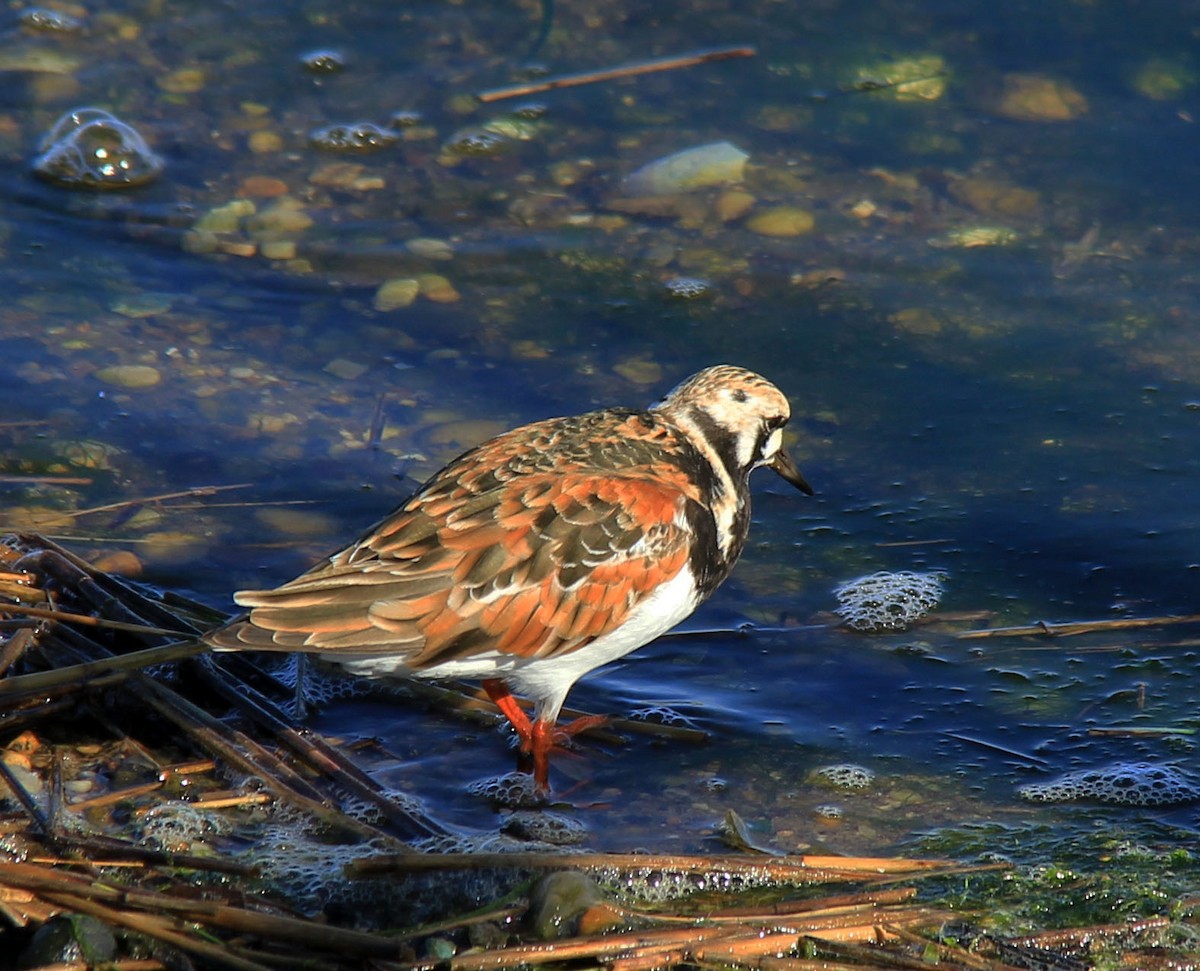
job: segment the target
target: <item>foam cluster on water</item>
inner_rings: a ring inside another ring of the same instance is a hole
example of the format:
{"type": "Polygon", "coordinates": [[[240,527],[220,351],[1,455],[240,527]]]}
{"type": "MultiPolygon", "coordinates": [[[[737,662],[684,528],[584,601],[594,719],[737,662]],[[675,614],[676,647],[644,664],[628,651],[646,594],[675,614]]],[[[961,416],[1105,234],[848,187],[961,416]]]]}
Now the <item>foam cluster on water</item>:
{"type": "Polygon", "coordinates": [[[40,145],[41,154],[33,161],[33,170],[48,180],[67,187],[90,189],[119,189],[137,187],[155,179],[163,169],[163,160],[151,150],[141,135],[134,128],[103,109],[87,107],[70,111],[60,117],[40,145]]]}
{"type": "Polygon", "coordinates": [[[865,789],[871,785],[875,778],[874,772],[868,768],[860,765],[849,763],[841,763],[818,768],[811,773],[812,780],[837,789],[848,790],[865,789]]]}
{"type": "MultiPolygon", "coordinates": [[[[355,676],[332,664],[315,663],[310,659],[302,659],[300,654],[282,654],[261,663],[269,669],[272,676],[278,683],[294,692],[298,687],[304,704],[320,708],[335,702],[371,696],[387,688],[386,684],[355,676]]],[[[295,696],[279,703],[290,714],[294,715],[295,696]]]]}
{"type": "Polygon", "coordinates": [[[312,831],[305,820],[298,818],[288,819],[289,813],[283,813],[276,823],[264,828],[252,859],[264,880],[311,913],[342,910],[353,913],[366,925],[381,923],[397,915],[423,914],[434,911],[438,897],[436,889],[427,881],[392,880],[387,878],[347,879],[346,867],[367,857],[393,852],[395,848],[383,841],[345,843],[331,842],[327,835],[312,831]]]}
{"type": "MultiPolygon", "coordinates": [[[[339,787],[335,787],[339,808],[348,816],[366,824],[379,827],[387,825],[388,818],[380,805],[371,800],[360,797],[339,787]]],[[[382,787],[381,794],[396,810],[417,820],[426,819],[429,814],[420,800],[408,793],[389,787],[382,787]]]]}
{"type": "Polygon", "coordinates": [[[668,726],[695,728],[697,724],[686,715],[668,706],[660,705],[655,705],[637,709],[629,712],[625,717],[630,720],[641,721],[668,726]]]}
{"type": "Polygon", "coordinates": [[[466,789],[470,794],[483,797],[497,807],[516,809],[537,807],[543,800],[537,791],[533,777],[526,773],[510,772],[502,775],[483,778],[469,784],[466,789]]]}
{"type": "Polygon", "coordinates": [[[942,598],[945,574],[940,572],[919,573],[910,571],[894,572],[879,572],[850,581],[836,588],[834,592],[839,602],[836,613],[843,618],[846,625],[856,630],[873,632],[905,630],[936,607],[942,598]]]}
{"type": "Polygon", "coordinates": [[[501,832],[521,840],[550,844],[554,846],[567,846],[582,843],[588,835],[587,828],[578,820],[562,813],[550,811],[517,810],[508,815],[501,824],[501,832]]]}
{"type": "Polygon", "coordinates": [[[201,807],[179,803],[167,802],[152,808],[140,817],[141,840],[144,845],[170,852],[192,852],[195,847],[204,846],[215,837],[227,834],[232,828],[227,819],[218,812],[207,812],[201,807]]]}
{"type": "Polygon", "coordinates": [[[588,871],[600,887],[613,895],[622,902],[655,905],[681,900],[697,893],[710,892],[734,894],[767,887],[779,887],[795,881],[784,880],[770,868],[740,868],[736,871],[721,870],[718,865],[707,871],[681,870],[664,867],[648,866],[640,869],[626,867],[620,868],[589,867],[588,871]]]}
{"type": "Polygon", "coordinates": [[[360,121],[355,123],[338,124],[315,130],[309,134],[309,141],[312,146],[326,151],[350,153],[366,153],[386,148],[395,143],[399,137],[398,133],[380,127],[369,121],[360,121]]]}
{"type": "Polygon", "coordinates": [[[1158,806],[1178,804],[1200,800],[1200,781],[1171,765],[1135,762],[1131,763],[1116,763],[1096,768],[1072,771],[1048,782],[1025,785],[1018,789],[1018,794],[1028,801],[1049,802],[1092,800],[1119,805],[1158,806]]]}
{"type": "MultiPolygon", "coordinates": [[[[459,870],[450,867],[430,873],[394,872],[376,876],[348,875],[349,865],[374,856],[390,856],[396,852],[396,845],[384,840],[332,842],[329,834],[298,813],[286,809],[275,814],[275,821],[263,829],[252,858],[264,880],[308,912],[349,916],[356,925],[384,927],[423,922],[448,913],[466,912],[512,892],[530,874],[518,868],[468,866],[459,870]]],[[[411,842],[414,851],[435,854],[457,853],[475,855],[488,853],[571,852],[549,844],[531,842],[492,832],[439,835],[411,842]]]]}
{"type": "Polygon", "coordinates": [[[667,295],[682,300],[690,300],[712,295],[714,287],[709,281],[699,278],[691,277],[675,277],[664,281],[663,287],[667,295]]]}

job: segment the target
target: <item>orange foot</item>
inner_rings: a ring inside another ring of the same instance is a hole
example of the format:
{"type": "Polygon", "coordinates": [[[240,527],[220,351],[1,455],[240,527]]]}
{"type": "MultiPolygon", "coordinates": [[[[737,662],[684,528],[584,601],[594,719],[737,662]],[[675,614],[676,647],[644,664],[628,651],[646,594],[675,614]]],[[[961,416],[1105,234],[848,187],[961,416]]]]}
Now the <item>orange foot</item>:
{"type": "Polygon", "coordinates": [[[578,717],[566,724],[555,727],[554,736],[555,744],[561,744],[567,741],[577,734],[594,729],[606,727],[612,721],[609,715],[587,715],[578,717]]]}
{"type": "Polygon", "coordinates": [[[482,681],[482,686],[492,700],[506,717],[521,739],[521,751],[532,756],[535,787],[541,792],[548,792],[549,755],[552,749],[565,745],[576,734],[608,724],[610,717],[602,715],[582,716],[562,726],[540,719],[531,721],[503,682],[492,679],[482,681]]]}

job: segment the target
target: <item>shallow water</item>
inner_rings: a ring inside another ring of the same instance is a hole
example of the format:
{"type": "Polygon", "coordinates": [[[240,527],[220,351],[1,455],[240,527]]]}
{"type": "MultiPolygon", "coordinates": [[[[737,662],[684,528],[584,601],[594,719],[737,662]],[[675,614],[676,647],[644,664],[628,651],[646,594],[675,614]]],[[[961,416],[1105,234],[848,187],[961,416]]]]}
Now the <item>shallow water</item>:
{"type": "MultiPolygon", "coordinates": [[[[750,544],[737,573],[684,628],[727,632],[665,639],[580,684],[570,703],[603,712],[667,705],[712,733],[708,746],[587,747],[558,770],[600,846],[700,846],[727,807],[768,828],[778,846],[873,851],[933,827],[985,819],[1057,821],[1078,811],[1019,802],[1014,787],[1074,767],[1144,759],[1195,766],[1190,740],[1089,738],[1092,725],[1195,726],[1195,627],[1097,634],[1086,639],[958,641],[965,627],[1192,613],[1200,564],[1195,496],[1200,385],[1196,297],[1195,58],[1179,7],[1056,4],[714,3],[639,3],[269,4],[108,3],[70,33],[35,33],[10,19],[0,40],[0,357],[8,385],[2,434],[7,474],[49,479],[2,484],[5,526],[36,526],[81,550],[133,549],[147,580],[226,607],[231,590],[283,581],[352,538],[452,455],[519,422],[606,405],[648,403],[697,367],[728,360],[762,371],[792,397],[795,453],[819,495],[808,500],[761,472],[750,544]],[[140,190],[65,190],[30,174],[40,138],[64,111],[97,105],[137,128],[166,163],[162,176],[140,190]],[[836,585],[875,570],[936,570],[948,574],[943,609],[988,617],[875,637],[830,627],[836,585]],[[656,212],[613,209],[622,177],[658,157],[719,140],[749,153],[750,214],[729,217],[718,188],[697,191],[656,212]],[[477,103],[473,94],[523,78],[530,58],[556,74],[728,43],[756,44],[758,56],[533,96],[545,114],[477,103]],[[828,794],[805,782],[811,768],[846,760],[877,771],[873,794],[828,794]],[[365,121],[394,133],[394,143],[362,155],[314,146],[312,133],[365,121]],[[942,59],[938,96],[898,98],[889,71],[929,55],[942,59]],[[496,156],[454,157],[446,145],[490,123],[517,133],[496,156]],[[779,205],[811,211],[816,228],[795,236],[764,235],[752,217],[779,205]],[[1044,99],[1022,116],[1006,99],[1015,82],[1049,78],[1044,99]],[[392,278],[420,281],[411,305],[387,309],[378,288],[392,278]],[[158,384],[130,390],[105,367],[153,367],[158,384]],[[230,492],[79,512],[212,484],[230,492]],[[304,66],[316,51],[336,52],[345,68],[328,74],[304,66]],[[683,300],[669,284],[702,278],[705,292],[683,300]],[[842,800],[840,823],[812,810],[842,800]],[[735,635],[747,620],[775,631],[735,635]]],[[[420,710],[350,702],[323,711],[314,724],[332,733],[377,735],[390,753],[379,770],[462,824],[489,825],[490,810],[463,794],[466,782],[510,766],[504,739],[420,710]]],[[[1095,810],[1114,828],[1159,819],[1190,826],[1191,810],[1095,810]]]]}

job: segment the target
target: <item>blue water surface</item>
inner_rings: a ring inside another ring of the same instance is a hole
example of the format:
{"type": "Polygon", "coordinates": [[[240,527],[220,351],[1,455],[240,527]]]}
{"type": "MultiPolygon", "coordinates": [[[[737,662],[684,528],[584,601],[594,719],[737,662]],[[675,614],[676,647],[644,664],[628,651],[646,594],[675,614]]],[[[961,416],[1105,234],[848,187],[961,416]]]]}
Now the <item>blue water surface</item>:
{"type": "MultiPolygon", "coordinates": [[[[584,681],[570,701],[603,712],[667,705],[711,733],[710,744],[587,748],[564,772],[589,801],[640,808],[588,820],[603,845],[699,845],[726,806],[789,821],[784,848],[828,840],[855,851],[972,815],[1028,818],[1015,786],[1076,766],[1145,758],[1195,763],[1186,739],[1091,739],[1091,725],[1195,726],[1195,627],[1179,626],[1056,640],[957,640],[966,628],[1193,613],[1200,572],[1196,434],[1200,403],[1195,5],[923,3],[287,3],[113,3],[89,10],[75,31],[34,31],[9,10],[0,41],[0,361],[6,385],[0,518],[7,528],[38,528],[85,552],[132,549],[146,580],[229,610],[232,590],[281,582],[352,539],[455,453],[504,428],[550,415],[651,402],[694,369],[726,360],[762,371],[792,398],[795,454],[819,495],[806,499],[763,471],[756,480],[754,529],[741,568],[684,629],[584,681]],[[64,188],[30,171],[42,137],[64,111],[99,106],[137,129],[166,163],[161,177],[141,188],[105,191],[64,188]],[[837,629],[835,586],[876,570],[945,571],[947,622],[879,636],[837,629]],[[804,777],[816,765],[857,761],[936,796],[875,826],[813,836],[804,777]],[[618,206],[623,176],[675,151],[724,140],[745,152],[750,211],[730,216],[730,186],[701,188],[655,208],[618,206]],[[475,95],[514,82],[731,44],[753,45],[756,55],[484,104],[475,95]],[[394,140],[369,152],[331,151],[313,133],[371,122],[394,140]],[[768,236],[753,217],[780,206],[813,213],[812,232],[768,236]],[[421,285],[408,307],[380,302],[380,286],[401,278],[421,285]],[[455,154],[462,133],[500,133],[496,152],[455,154]],[[130,389],[107,368],[153,367],[158,383],[130,389]],[[208,486],[238,486],[225,492],[83,511],[208,486]],[[941,86],[935,95],[904,97],[905,72],[941,86]],[[1044,92],[1036,107],[1014,108],[1010,92],[1024,83],[1044,92]],[[667,792],[678,815],[664,828],[653,807],[667,792]],[[691,300],[671,290],[684,277],[706,284],[691,300]]],[[[330,733],[375,735],[396,759],[381,770],[464,823],[487,813],[463,794],[466,782],[512,763],[503,738],[426,711],[356,701],[326,710],[315,724],[330,733]]]]}

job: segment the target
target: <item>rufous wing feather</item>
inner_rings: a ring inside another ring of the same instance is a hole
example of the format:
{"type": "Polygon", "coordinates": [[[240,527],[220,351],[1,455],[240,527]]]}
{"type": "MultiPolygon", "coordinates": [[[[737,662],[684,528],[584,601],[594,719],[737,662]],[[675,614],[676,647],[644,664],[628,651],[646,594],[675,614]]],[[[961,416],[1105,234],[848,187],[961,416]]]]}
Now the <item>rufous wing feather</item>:
{"type": "Polygon", "coordinates": [[[431,667],[447,659],[492,651],[528,657],[549,657],[575,650],[620,625],[640,600],[683,569],[689,556],[684,509],[695,500],[685,479],[631,470],[618,474],[579,470],[533,476],[479,475],[470,467],[410,500],[358,543],[293,581],[273,590],[240,592],[236,602],[251,609],[248,617],[210,635],[215,647],[315,651],[351,658],[395,654],[413,671],[431,667]],[[471,494],[480,484],[491,487],[483,494],[471,494]]]}

